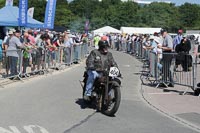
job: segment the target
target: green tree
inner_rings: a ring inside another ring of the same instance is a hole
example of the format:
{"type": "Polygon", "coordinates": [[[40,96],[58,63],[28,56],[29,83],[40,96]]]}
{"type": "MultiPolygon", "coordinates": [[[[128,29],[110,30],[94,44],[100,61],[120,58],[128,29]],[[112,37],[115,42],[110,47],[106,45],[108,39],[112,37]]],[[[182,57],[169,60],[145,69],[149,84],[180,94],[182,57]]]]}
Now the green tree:
{"type": "Polygon", "coordinates": [[[55,17],[55,25],[58,26],[62,26],[68,28],[69,28],[71,22],[76,18],[73,13],[69,10],[69,6],[68,3],[62,0],[57,0],[56,12],[55,17]]]}
{"type": "Polygon", "coordinates": [[[138,13],[137,16],[139,21],[138,21],[137,25],[141,24],[141,22],[143,26],[154,27],[159,27],[166,28],[170,31],[173,32],[174,30],[174,28],[179,28],[181,26],[179,20],[179,14],[177,8],[174,4],[163,3],[159,3],[156,2],[152,3],[143,7],[138,13]]]}
{"type": "Polygon", "coordinates": [[[45,11],[46,5],[46,0],[28,0],[28,8],[33,7],[34,7],[34,13],[33,18],[39,21],[44,22],[45,11]]]}
{"type": "Polygon", "coordinates": [[[195,4],[185,3],[185,4],[180,6],[178,9],[179,9],[180,19],[181,24],[187,29],[193,29],[191,28],[196,27],[200,28],[199,26],[200,22],[200,5],[195,4]]]}
{"type": "Polygon", "coordinates": [[[98,0],[75,0],[73,1],[69,4],[69,8],[72,12],[74,14],[80,17],[84,17],[90,19],[91,19],[92,14],[96,9],[97,6],[98,8],[99,2],[98,0]]]}

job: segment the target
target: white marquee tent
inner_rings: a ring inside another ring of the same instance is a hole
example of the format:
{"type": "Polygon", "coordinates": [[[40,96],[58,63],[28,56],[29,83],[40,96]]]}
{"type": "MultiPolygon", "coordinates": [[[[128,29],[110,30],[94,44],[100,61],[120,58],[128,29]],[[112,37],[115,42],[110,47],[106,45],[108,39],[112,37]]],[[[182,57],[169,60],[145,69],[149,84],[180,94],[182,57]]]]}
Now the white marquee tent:
{"type": "Polygon", "coordinates": [[[135,33],[140,34],[152,34],[156,32],[160,32],[161,28],[153,28],[139,27],[121,27],[121,29],[120,29],[122,33],[132,34],[134,33],[137,34],[135,33]]]}
{"type": "Polygon", "coordinates": [[[100,28],[93,31],[91,32],[95,35],[97,34],[102,35],[106,33],[121,33],[121,31],[109,26],[105,26],[105,27],[100,28]]]}

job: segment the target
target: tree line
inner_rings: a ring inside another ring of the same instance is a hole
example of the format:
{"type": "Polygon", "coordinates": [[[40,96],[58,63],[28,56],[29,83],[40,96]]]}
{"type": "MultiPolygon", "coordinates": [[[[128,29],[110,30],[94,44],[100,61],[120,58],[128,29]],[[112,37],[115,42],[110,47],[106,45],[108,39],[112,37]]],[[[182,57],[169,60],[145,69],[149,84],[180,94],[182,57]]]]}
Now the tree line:
{"type": "MultiPolygon", "coordinates": [[[[57,0],[56,12],[55,21],[55,26],[60,26],[76,31],[84,31],[85,20],[89,20],[90,24],[89,26],[89,30],[92,30],[108,25],[118,29],[122,26],[129,27],[159,27],[168,29],[169,32],[176,32],[180,28],[184,30],[191,29],[195,30],[196,29],[200,29],[200,5],[197,4],[185,3],[179,6],[177,6],[173,3],[154,2],[148,5],[144,5],[142,6],[134,2],[130,1],[125,2],[121,2],[121,0],[102,0],[101,2],[98,0],[75,0],[69,3],[64,0],[57,0]]],[[[46,0],[28,0],[28,5],[35,8],[34,14],[34,18],[44,23],[45,10],[46,6],[46,0]]],[[[0,6],[1,8],[5,5],[5,1],[0,1],[0,6]]],[[[14,0],[14,6],[18,6],[18,0],[14,0]]]]}

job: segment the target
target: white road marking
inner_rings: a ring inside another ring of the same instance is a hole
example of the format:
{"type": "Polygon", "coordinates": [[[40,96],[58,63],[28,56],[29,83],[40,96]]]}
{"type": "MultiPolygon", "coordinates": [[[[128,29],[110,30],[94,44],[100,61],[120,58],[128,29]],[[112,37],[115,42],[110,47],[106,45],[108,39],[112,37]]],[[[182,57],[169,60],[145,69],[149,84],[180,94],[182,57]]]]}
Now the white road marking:
{"type": "Polygon", "coordinates": [[[39,129],[41,133],[49,133],[46,129],[40,126],[36,125],[30,125],[28,126],[24,126],[24,129],[29,133],[37,133],[35,132],[34,132],[34,128],[37,129],[39,129]]]}
{"type": "MultiPolygon", "coordinates": [[[[23,127],[26,132],[29,133],[38,133],[39,130],[40,132],[41,133],[49,133],[46,129],[40,126],[36,125],[27,125],[29,126],[25,126],[23,127]]],[[[20,132],[18,128],[14,126],[9,126],[9,129],[6,129],[2,127],[0,127],[0,133],[22,133],[24,132],[20,132]]]]}
{"type": "Polygon", "coordinates": [[[4,128],[0,127],[0,133],[22,133],[14,126],[9,126],[10,130],[8,130],[4,128]]]}

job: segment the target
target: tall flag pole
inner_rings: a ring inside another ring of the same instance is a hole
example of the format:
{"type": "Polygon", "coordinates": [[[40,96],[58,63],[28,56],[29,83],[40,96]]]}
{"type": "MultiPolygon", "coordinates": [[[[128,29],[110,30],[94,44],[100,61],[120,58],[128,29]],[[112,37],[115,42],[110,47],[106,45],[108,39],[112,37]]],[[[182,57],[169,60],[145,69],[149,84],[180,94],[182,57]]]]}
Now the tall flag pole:
{"type": "Polygon", "coordinates": [[[44,28],[51,29],[55,28],[54,27],[55,12],[56,10],[56,0],[48,0],[47,2],[45,14],[44,28]]]}
{"type": "Polygon", "coordinates": [[[20,0],[19,3],[19,26],[26,26],[27,24],[27,14],[28,4],[28,0],[20,0]]]}

